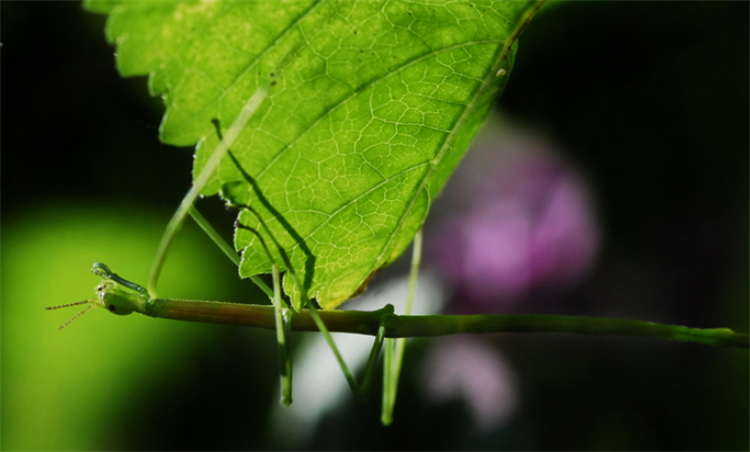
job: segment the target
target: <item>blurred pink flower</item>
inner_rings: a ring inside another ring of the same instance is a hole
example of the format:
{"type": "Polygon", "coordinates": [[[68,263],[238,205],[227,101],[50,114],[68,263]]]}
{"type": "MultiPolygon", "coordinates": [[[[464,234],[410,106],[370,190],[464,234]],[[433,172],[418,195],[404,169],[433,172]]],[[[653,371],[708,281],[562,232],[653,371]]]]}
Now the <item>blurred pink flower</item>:
{"type": "Polygon", "coordinates": [[[478,430],[484,432],[500,426],[510,419],[518,404],[518,394],[515,375],[500,353],[482,339],[470,336],[458,336],[434,340],[422,365],[422,379],[427,398],[434,404],[460,398],[464,400],[478,430]]]}
{"type": "Polygon", "coordinates": [[[575,284],[585,276],[595,257],[599,240],[599,233],[587,191],[579,176],[550,152],[534,144],[519,142],[500,152],[496,149],[491,152],[478,150],[477,155],[463,163],[455,175],[453,202],[457,207],[439,226],[434,240],[436,260],[443,274],[458,285],[458,290],[472,301],[502,309],[507,303],[521,300],[531,292],[539,290],[562,290],[575,284]]]}

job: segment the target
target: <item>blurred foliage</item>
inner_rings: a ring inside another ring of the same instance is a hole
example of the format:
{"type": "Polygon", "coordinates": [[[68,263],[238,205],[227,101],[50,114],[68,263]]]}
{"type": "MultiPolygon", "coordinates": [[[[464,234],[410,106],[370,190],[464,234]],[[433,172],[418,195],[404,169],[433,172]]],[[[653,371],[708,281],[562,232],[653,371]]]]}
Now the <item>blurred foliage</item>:
{"type": "MultiPolygon", "coordinates": [[[[76,310],[45,312],[41,307],[72,302],[92,296],[97,279],[87,272],[93,262],[102,260],[123,276],[143,283],[161,231],[190,184],[191,150],[161,146],[156,139],[162,100],[147,97],[145,79],[122,80],[115,72],[112,50],[102,38],[103,18],[83,12],[77,3],[2,2],[3,33],[2,242],[2,448],[8,450],[128,450],[273,449],[277,443],[269,430],[269,408],[277,403],[275,352],[272,333],[89,312],[63,331],[56,331],[76,310]]],[[[597,195],[605,237],[599,263],[588,281],[553,304],[544,301],[522,308],[532,312],[622,316],[702,327],[725,326],[748,332],[748,44],[748,4],[744,2],[573,2],[546,6],[521,37],[515,70],[499,106],[507,118],[530,124],[569,151],[567,157],[587,172],[597,195]]],[[[365,405],[352,402],[321,420],[310,449],[579,449],[748,450],[748,353],[643,340],[597,339],[539,335],[509,335],[495,340],[519,375],[521,407],[510,423],[487,434],[476,433],[461,401],[429,406],[418,387],[419,356],[431,341],[415,341],[408,354],[393,427],[380,427],[377,396],[365,405]]],[[[167,261],[160,287],[165,296],[243,301],[258,300],[249,284],[239,283],[229,262],[192,226],[185,227],[167,261]]],[[[234,214],[224,212],[217,202],[205,201],[199,207],[228,235],[234,214]]]]}
{"type": "MultiPolygon", "coordinates": [[[[207,433],[213,435],[235,426],[213,423],[212,411],[242,412],[246,407],[234,403],[235,398],[262,398],[267,391],[255,395],[255,390],[274,381],[271,374],[253,372],[251,367],[273,358],[273,333],[186,323],[157,321],[136,314],[124,319],[95,308],[60,332],[57,328],[81,310],[81,306],[46,313],[42,308],[90,298],[99,279],[86,271],[94,260],[102,260],[133,280],[144,280],[165,219],[130,206],[111,208],[82,208],[68,204],[64,210],[51,206],[43,211],[27,212],[21,221],[3,229],[2,340],[2,437],[4,450],[92,450],[190,448],[207,433]],[[202,405],[203,416],[194,415],[193,406],[202,405]],[[235,388],[230,392],[220,391],[225,384],[235,388]]],[[[196,227],[187,228],[176,245],[162,278],[165,296],[231,299],[232,266],[218,255],[196,227]]]]}

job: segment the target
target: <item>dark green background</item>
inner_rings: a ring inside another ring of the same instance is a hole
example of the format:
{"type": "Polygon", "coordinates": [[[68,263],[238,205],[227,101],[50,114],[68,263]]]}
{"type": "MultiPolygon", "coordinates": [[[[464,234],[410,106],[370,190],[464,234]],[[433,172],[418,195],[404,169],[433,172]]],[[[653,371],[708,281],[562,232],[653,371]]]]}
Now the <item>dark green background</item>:
{"type": "MultiPolygon", "coordinates": [[[[104,17],[83,12],[79,3],[2,2],[2,430],[3,450],[159,450],[274,449],[267,413],[275,400],[276,363],[272,332],[89,313],[63,332],[55,329],[75,312],[43,312],[43,306],[73,302],[90,296],[97,280],[86,271],[99,259],[126,277],[144,282],[161,231],[190,184],[191,150],[161,146],[156,139],[162,101],[148,97],[144,78],[124,80],[115,73],[113,51],[103,38],[104,17]]],[[[545,312],[590,315],[618,312],[626,317],[703,327],[727,326],[748,333],[748,67],[748,4],[744,2],[577,2],[547,5],[521,37],[516,68],[498,107],[511,120],[534,126],[569,152],[567,156],[588,174],[598,201],[604,236],[599,263],[587,281],[545,312]]],[[[522,405],[509,424],[489,434],[476,434],[461,403],[430,406],[416,388],[420,353],[430,342],[417,340],[409,352],[394,426],[380,426],[378,396],[367,404],[347,403],[346,408],[322,420],[311,449],[445,449],[748,450],[748,352],[643,340],[511,335],[495,339],[519,375],[522,405]]],[[[259,300],[250,283],[237,281],[231,265],[192,225],[187,225],[167,263],[159,291],[173,297],[251,301],[259,300]]],[[[217,200],[205,200],[199,206],[229,236],[233,214],[223,211],[217,200]]]]}

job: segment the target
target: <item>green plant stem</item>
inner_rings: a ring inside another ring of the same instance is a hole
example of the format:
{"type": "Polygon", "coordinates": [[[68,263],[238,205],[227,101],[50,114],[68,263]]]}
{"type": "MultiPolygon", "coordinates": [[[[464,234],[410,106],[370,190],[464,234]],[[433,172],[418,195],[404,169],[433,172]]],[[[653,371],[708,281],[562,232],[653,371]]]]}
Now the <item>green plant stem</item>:
{"type": "Polygon", "coordinates": [[[161,239],[150,273],[147,289],[150,297],[156,300],[157,292],[157,281],[169,247],[174,236],[184,221],[187,214],[210,177],[238,135],[266,97],[268,92],[264,86],[256,90],[240,112],[238,116],[216,148],[196,179],[170,220],[161,239]]]}
{"type": "MultiPolygon", "coordinates": [[[[448,315],[400,316],[393,314],[390,304],[383,309],[371,312],[349,311],[321,311],[317,313],[329,331],[376,336],[382,323],[385,327],[385,337],[432,337],[456,334],[509,333],[568,333],[594,335],[608,335],[653,338],[737,348],[749,348],[750,340],[747,334],[736,333],[726,328],[703,329],[625,319],[553,315],[448,315]]],[[[274,308],[270,306],[201,301],[157,299],[152,301],[146,315],[159,318],[275,329],[274,308]]],[[[291,331],[318,331],[318,327],[307,309],[292,317],[291,331]]]]}

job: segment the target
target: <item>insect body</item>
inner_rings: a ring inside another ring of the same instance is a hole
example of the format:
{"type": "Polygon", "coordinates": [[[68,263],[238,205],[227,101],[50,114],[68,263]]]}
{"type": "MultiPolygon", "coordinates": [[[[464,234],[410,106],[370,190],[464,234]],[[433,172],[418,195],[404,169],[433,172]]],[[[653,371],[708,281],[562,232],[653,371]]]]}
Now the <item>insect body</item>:
{"type": "MultiPolygon", "coordinates": [[[[359,398],[366,395],[381,348],[385,349],[384,371],[383,422],[386,426],[391,422],[397,391],[398,372],[403,351],[392,338],[439,336],[449,334],[503,332],[560,332],[584,334],[648,337],[732,347],[748,348],[750,341],[747,335],[735,333],[725,328],[701,329],[631,320],[551,315],[486,315],[396,316],[392,305],[373,312],[345,311],[322,311],[318,313],[314,308],[303,309],[293,315],[288,310],[280,322],[277,310],[278,306],[243,304],[209,301],[193,301],[149,298],[144,288],[113,274],[105,264],[95,263],[92,272],[104,279],[95,287],[95,297],[80,302],[46,308],[53,309],[86,304],[90,305],[59,328],[64,328],[79,316],[91,309],[102,307],[117,315],[126,315],[137,312],[148,316],[178,320],[259,327],[277,331],[282,372],[281,376],[282,404],[291,404],[291,355],[287,348],[290,331],[321,331],[338,359],[348,383],[359,398]],[[329,329],[338,332],[374,335],[375,340],[367,365],[363,384],[358,384],[344,363],[329,333],[329,329]]],[[[278,276],[274,285],[278,290],[278,276]]]]}
{"type": "Polygon", "coordinates": [[[85,304],[90,305],[59,328],[65,327],[82,314],[94,308],[102,307],[117,315],[126,315],[136,312],[149,316],[179,320],[253,326],[277,330],[281,362],[284,370],[281,375],[282,391],[282,404],[288,406],[291,402],[291,356],[288,339],[291,329],[302,331],[320,330],[328,341],[341,365],[348,382],[356,394],[361,398],[367,393],[371,376],[385,337],[385,324],[393,314],[393,307],[389,305],[375,312],[346,313],[349,321],[342,325],[340,312],[332,311],[317,313],[314,308],[302,310],[293,317],[289,309],[280,309],[282,303],[279,297],[278,271],[274,271],[274,285],[277,298],[273,306],[185,300],[155,299],[149,297],[146,289],[115,274],[103,263],[95,263],[91,271],[104,279],[95,288],[96,294],[93,298],[76,303],[45,308],[49,310],[85,304]],[[365,380],[361,385],[357,383],[341,357],[326,327],[326,322],[338,325],[337,331],[367,334],[370,330],[376,337],[368,363],[365,380]],[[354,328],[347,331],[347,325],[354,328]]]}

